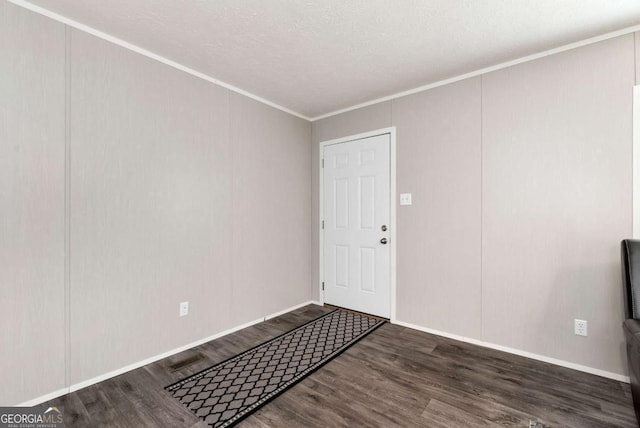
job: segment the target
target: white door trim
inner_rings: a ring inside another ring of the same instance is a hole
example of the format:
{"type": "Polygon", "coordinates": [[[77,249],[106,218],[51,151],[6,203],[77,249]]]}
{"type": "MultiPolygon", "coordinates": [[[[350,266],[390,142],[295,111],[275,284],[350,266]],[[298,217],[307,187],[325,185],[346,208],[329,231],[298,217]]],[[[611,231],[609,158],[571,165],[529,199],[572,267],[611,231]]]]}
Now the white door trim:
{"type": "Polygon", "coordinates": [[[632,236],[635,240],[640,238],[640,85],[633,86],[633,99],[632,150],[632,169],[633,173],[632,190],[632,236]]]}
{"type": "Polygon", "coordinates": [[[381,129],[321,142],[319,146],[318,166],[319,172],[319,223],[318,227],[319,241],[319,276],[318,280],[319,300],[321,304],[324,304],[324,293],[322,288],[324,265],[323,255],[324,249],[324,242],[322,230],[322,226],[324,203],[324,191],[323,187],[324,177],[324,172],[322,165],[324,147],[327,146],[387,134],[390,136],[390,233],[390,264],[390,322],[396,323],[396,239],[397,235],[396,230],[396,127],[390,127],[381,129]]]}

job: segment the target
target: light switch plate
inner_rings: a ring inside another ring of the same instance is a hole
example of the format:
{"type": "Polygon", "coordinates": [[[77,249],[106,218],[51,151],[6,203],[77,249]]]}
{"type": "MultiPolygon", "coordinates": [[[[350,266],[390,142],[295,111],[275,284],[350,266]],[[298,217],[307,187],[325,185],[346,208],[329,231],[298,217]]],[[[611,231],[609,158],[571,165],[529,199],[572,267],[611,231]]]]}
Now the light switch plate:
{"type": "Polygon", "coordinates": [[[404,193],[400,194],[400,205],[412,205],[412,194],[410,193],[404,193]]]}
{"type": "Polygon", "coordinates": [[[189,311],[189,302],[181,302],[179,308],[179,316],[182,317],[188,315],[189,311]]]}

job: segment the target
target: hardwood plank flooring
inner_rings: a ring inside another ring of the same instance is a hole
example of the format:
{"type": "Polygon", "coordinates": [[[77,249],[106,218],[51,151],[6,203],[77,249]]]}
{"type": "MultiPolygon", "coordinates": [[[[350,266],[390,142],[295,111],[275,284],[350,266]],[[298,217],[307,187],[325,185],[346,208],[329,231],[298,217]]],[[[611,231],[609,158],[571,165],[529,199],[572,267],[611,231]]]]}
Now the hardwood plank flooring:
{"type": "MultiPolygon", "coordinates": [[[[314,373],[263,407],[238,425],[245,428],[286,427],[499,427],[549,427],[637,427],[628,384],[420,332],[395,325],[385,324],[314,373]]],[[[63,406],[68,427],[203,427],[207,426],[163,389],[166,386],[268,340],[319,316],[331,309],[310,305],[103,382],[53,400],[47,404],[63,406]],[[199,353],[202,357],[191,365],[175,370],[171,366],[199,353]]]]}

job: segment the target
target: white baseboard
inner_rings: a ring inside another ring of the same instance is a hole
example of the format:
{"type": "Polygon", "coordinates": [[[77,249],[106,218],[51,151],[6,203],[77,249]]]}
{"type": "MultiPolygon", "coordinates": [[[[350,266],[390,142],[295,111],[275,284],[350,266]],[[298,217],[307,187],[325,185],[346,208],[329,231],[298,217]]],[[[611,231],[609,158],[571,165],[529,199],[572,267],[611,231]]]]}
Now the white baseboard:
{"type": "MultiPolygon", "coordinates": [[[[31,407],[59,397],[68,393],[76,391],[144,366],[235,332],[311,304],[322,306],[319,301],[308,301],[265,316],[199,340],[152,357],[73,385],[68,388],[63,388],[16,405],[22,407],[31,407]]],[[[428,328],[395,319],[391,323],[398,325],[443,337],[488,348],[537,360],[619,381],[629,383],[629,377],[614,373],[528,352],[470,338],[428,328]]]]}
{"type": "Polygon", "coordinates": [[[308,305],[313,304],[319,304],[315,301],[308,301],[265,316],[232,328],[213,335],[146,359],[109,372],[56,391],[50,393],[16,405],[22,407],[31,407],[64,395],[84,388],[109,379],[168,357],[227,335],[259,323],[276,317],[308,305]]]}
{"type": "Polygon", "coordinates": [[[87,387],[133,370],[195,347],[250,326],[263,322],[265,318],[264,317],[243,324],[188,344],[137,362],[93,378],[74,384],[69,387],[69,392],[74,392],[87,387]]]}
{"type": "Polygon", "coordinates": [[[15,406],[18,407],[32,407],[38,405],[42,403],[59,397],[68,393],[69,392],[68,388],[63,388],[58,390],[44,395],[22,403],[15,406]]]}
{"type": "Polygon", "coordinates": [[[317,305],[321,305],[318,302],[314,301],[308,301],[303,303],[302,303],[272,314],[268,315],[264,317],[264,321],[277,317],[292,311],[311,304],[317,305]]]}
{"type": "Polygon", "coordinates": [[[416,330],[444,337],[462,342],[468,343],[532,359],[592,374],[622,382],[629,383],[630,381],[629,377],[622,375],[578,364],[565,361],[512,348],[483,341],[436,330],[405,322],[393,319],[392,323],[416,330]]]}

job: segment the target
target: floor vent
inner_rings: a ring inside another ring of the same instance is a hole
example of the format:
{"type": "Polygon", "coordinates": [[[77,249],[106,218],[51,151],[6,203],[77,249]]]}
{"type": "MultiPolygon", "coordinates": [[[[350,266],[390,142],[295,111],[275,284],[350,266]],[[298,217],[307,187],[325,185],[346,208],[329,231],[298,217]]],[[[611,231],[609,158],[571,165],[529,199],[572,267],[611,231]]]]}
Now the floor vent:
{"type": "Polygon", "coordinates": [[[177,371],[196,363],[203,359],[204,357],[201,353],[197,353],[197,354],[191,356],[180,360],[174,363],[169,365],[170,370],[173,371],[177,371]]]}

